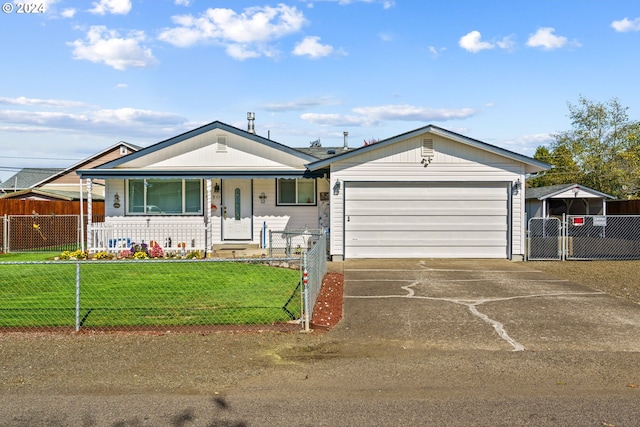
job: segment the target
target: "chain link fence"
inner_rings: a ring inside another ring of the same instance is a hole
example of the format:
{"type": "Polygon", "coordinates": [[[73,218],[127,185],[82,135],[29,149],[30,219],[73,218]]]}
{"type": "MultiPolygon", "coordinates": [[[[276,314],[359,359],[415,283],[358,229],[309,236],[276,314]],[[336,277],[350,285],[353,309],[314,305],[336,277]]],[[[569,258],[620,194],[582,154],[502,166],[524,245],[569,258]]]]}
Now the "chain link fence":
{"type": "Polygon", "coordinates": [[[531,260],[560,260],[562,253],[562,233],[561,220],[552,216],[551,218],[530,218],[528,225],[528,258],[531,260]]]}
{"type": "Polygon", "coordinates": [[[603,216],[591,215],[565,216],[561,218],[533,218],[529,221],[528,234],[528,260],[633,260],[640,259],[640,216],[612,215],[603,216]]]}
{"type": "Polygon", "coordinates": [[[0,329],[20,330],[81,329],[119,330],[163,327],[198,327],[216,325],[274,325],[292,323],[299,325],[302,314],[302,286],[301,264],[299,259],[237,260],[143,260],[20,262],[0,263],[0,329]]]}
{"type": "MultiPolygon", "coordinates": [[[[66,250],[73,250],[82,247],[82,242],[86,241],[87,215],[83,215],[84,229],[80,224],[80,215],[4,215],[1,220],[2,232],[0,238],[0,252],[6,253],[13,252],[60,252],[66,250]]],[[[103,220],[104,215],[96,215],[92,216],[94,222],[103,220]]]]}
{"type": "Polygon", "coordinates": [[[298,257],[287,258],[207,259],[90,260],[11,262],[0,262],[0,331],[30,332],[35,331],[125,330],[198,330],[228,326],[239,327],[274,327],[280,330],[309,330],[313,310],[326,270],[326,239],[322,235],[310,249],[298,257]]]}
{"type": "Polygon", "coordinates": [[[326,240],[326,231],[322,229],[302,229],[298,230],[285,230],[281,231],[269,230],[269,240],[268,244],[270,257],[285,256],[283,257],[300,256],[310,249],[322,238],[326,240]]]}

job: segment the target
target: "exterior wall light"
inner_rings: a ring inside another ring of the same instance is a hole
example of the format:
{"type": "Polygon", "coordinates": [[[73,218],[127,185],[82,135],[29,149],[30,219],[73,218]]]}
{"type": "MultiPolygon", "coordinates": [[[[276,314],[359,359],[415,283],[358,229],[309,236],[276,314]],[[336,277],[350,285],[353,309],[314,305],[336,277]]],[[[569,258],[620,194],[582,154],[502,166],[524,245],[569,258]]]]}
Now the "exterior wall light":
{"type": "Polygon", "coordinates": [[[263,192],[262,192],[259,197],[260,198],[260,202],[261,204],[265,204],[265,202],[267,198],[266,194],[263,192]]]}
{"type": "Polygon", "coordinates": [[[117,192],[114,196],[114,198],[113,207],[117,209],[118,207],[119,209],[121,205],[120,202],[120,197],[118,193],[117,192]]]}
{"type": "Polygon", "coordinates": [[[340,189],[341,185],[339,180],[336,180],[336,182],[333,187],[333,194],[335,195],[339,195],[340,193],[340,189]]]}
{"type": "Polygon", "coordinates": [[[516,182],[513,185],[513,192],[515,195],[519,194],[519,192],[522,186],[522,183],[520,179],[518,178],[516,182]]]}

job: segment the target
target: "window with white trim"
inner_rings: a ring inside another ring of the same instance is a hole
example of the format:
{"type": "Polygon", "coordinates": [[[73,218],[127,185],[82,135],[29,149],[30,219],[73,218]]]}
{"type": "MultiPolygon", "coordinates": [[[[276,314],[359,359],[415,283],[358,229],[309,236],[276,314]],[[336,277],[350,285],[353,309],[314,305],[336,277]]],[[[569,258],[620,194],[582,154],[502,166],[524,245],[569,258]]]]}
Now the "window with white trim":
{"type": "Polygon", "coordinates": [[[132,215],[201,215],[203,211],[202,180],[198,179],[131,179],[127,180],[127,214],[132,215]]]}
{"type": "Polygon", "coordinates": [[[279,178],[276,180],[277,192],[277,205],[316,205],[316,180],[307,178],[279,178]]]}

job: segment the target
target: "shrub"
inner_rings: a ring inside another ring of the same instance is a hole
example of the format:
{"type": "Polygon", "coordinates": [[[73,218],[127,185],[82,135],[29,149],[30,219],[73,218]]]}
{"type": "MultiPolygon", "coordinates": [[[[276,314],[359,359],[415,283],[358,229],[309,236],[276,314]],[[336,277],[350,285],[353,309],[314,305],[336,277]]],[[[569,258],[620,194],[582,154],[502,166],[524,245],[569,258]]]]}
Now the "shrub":
{"type": "Polygon", "coordinates": [[[93,258],[99,260],[112,259],[114,255],[106,251],[100,251],[93,255],[93,258]]]}
{"type": "Polygon", "coordinates": [[[77,251],[66,251],[62,252],[58,258],[62,260],[78,259],[82,260],[87,258],[88,254],[79,249],[75,250],[77,251]]]}

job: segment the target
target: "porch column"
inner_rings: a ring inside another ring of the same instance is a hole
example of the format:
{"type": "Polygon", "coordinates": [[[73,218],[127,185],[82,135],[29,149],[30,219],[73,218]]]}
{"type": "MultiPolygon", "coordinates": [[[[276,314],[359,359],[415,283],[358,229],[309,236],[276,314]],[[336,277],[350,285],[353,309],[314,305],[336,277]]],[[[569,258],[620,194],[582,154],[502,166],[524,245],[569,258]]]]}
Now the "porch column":
{"type": "Polygon", "coordinates": [[[605,216],[606,216],[606,200],[603,196],[602,203],[602,215],[605,216]]]}
{"type": "Polygon", "coordinates": [[[79,186],[79,196],[80,204],[79,208],[80,218],[80,234],[79,238],[82,252],[84,252],[86,248],[85,247],[85,241],[84,237],[85,233],[84,223],[83,188],[83,181],[80,177],[79,186]]]}
{"type": "Polygon", "coordinates": [[[542,199],[542,216],[543,218],[547,218],[548,216],[546,204],[546,199],[542,199]]]}
{"type": "Polygon", "coordinates": [[[211,218],[212,214],[211,204],[212,206],[212,184],[211,179],[206,179],[206,220],[205,243],[205,255],[206,257],[208,247],[211,245],[212,241],[211,218]]]}
{"type": "Polygon", "coordinates": [[[87,249],[93,248],[92,217],[92,178],[86,178],[87,198],[87,249]]]}

